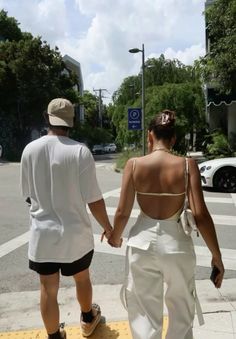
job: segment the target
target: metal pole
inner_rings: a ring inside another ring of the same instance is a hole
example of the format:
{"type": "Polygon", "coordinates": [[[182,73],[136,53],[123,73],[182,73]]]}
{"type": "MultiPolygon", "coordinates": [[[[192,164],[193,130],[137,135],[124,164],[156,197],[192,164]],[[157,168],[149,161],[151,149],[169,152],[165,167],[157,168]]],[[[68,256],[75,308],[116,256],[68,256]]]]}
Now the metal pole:
{"type": "Polygon", "coordinates": [[[145,55],[144,44],[142,44],[142,148],[143,154],[144,156],[146,152],[145,149],[146,142],[145,131],[145,55]]]}
{"type": "Polygon", "coordinates": [[[102,89],[99,89],[99,115],[100,125],[101,129],[103,127],[102,120],[102,89]]]}

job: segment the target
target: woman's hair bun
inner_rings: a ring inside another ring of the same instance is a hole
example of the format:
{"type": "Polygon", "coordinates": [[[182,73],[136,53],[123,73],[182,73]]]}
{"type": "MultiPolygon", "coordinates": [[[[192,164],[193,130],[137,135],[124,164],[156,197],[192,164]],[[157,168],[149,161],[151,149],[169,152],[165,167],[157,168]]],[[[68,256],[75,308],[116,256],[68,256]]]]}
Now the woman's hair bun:
{"type": "Polygon", "coordinates": [[[159,115],[158,124],[159,125],[160,125],[164,127],[165,125],[166,127],[173,126],[175,123],[175,112],[173,111],[167,110],[162,111],[159,115]]]}
{"type": "Polygon", "coordinates": [[[174,111],[168,110],[167,109],[162,111],[153,118],[150,122],[148,130],[153,131],[157,139],[166,139],[170,140],[175,134],[175,120],[176,120],[174,111]]]}

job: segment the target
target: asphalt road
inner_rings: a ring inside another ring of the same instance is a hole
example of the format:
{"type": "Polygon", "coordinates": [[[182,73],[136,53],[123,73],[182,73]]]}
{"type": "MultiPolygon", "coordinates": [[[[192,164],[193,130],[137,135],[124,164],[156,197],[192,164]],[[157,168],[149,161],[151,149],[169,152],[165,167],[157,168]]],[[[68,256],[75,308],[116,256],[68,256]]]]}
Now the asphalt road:
{"type": "MultiPolygon", "coordinates": [[[[37,277],[28,268],[27,249],[28,223],[29,225],[28,211],[28,207],[21,197],[19,189],[19,164],[6,164],[0,163],[0,278],[0,293],[37,290],[39,286],[37,277]]],[[[225,278],[236,278],[236,245],[235,241],[236,235],[236,200],[235,195],[205,191],[204,194],[208,207],[215,221],[218,236],[225,260],[226,271],[225,278]]],[[[91,268],[91,276],[94,285],[105,284],[119,284],[123,281],[124,267],[124,249],[116,251],[105,244],[100,247],[99,240],[101,229],[91,216],[95,237],[96,243],[94,259],[91,268]]],[[[103,193],[111,220],[113,219],[115,209],[117,205],[119,196],[119,190],[121,183],[121,174],[114,172],[111,165],[117,155],[96,156],[97,177],[103,193]]],[[[196,279],[208,279],[210,272],[210,257],[201,238],[193,236],[196,247],[198,262],[196,273],[196,279]]],[[[72,278],[62,278],[61,283],[61,287],[73,286],[73,282],[72,278]]],[[[129,228],[134,222],[135,218],[131,217],[125,235],[126,236],[129,228]]],[[[137,203],[134,207],[134,214],[138,212],[137,203]]]]}

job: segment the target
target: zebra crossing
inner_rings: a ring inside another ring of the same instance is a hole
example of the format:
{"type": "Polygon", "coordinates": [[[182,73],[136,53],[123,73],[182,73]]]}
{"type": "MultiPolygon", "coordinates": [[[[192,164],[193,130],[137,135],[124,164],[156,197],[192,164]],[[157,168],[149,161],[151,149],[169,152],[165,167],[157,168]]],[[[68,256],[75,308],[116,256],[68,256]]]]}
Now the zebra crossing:
{"type": "MultiPolygon", "coordinates": [[[[94,235],[95,243],[95,251],[97,252],[124,256],[126,248],[126,238],[123,239],[123,244],[122,248],[113,248],[109,247],[106,243],[101,243],[100,239],[100,235],[96,234],[94,235]]],[[[195,250],[197,258],[197,266],[206,267],[211,267],[211,254],[206,246],[201,246],[195,245],[195,250]]],[[[224,263],[227,270],[231,270],[236,271],[236,249],[221,248],[224,263]]],[[[236,226],[236,216],[232,215],[211,214],[215,225],[221,225],[236,226]]],[[[236,206],[236,201],[235,194],[233,194],[228,197],[218,197],[206,196],[204,201],[208,204],[210,203],[219,204],[232,204],[232,206],[236,206]]],[[[117,198],[117,203],[120,193],[120,187],[111,191],[104,193],[103,196],[106,201],[107,208],[107,212],[110,217],[114,216],[116,209],[116,207],[109,206],[108,201],[109,198],[117,198]]],[[[139,213],[139,209],[134,208],[131,214],[131,218],[137,218],[139,213]]]]}
{"type": "MultiPolygon", "coordinates": [[[[0,258],[10,253],[20,247],[28,243],[29,237],[29,230],[19,236],[12,239],[7,242],[0,245],[0,258]]],[[[94,234],[95,246],[95,252],[107,254],[111,255],[115,255],[124,256],[126,248],[126,238],[123,239],[123,244],[122,248],[113,248],[109,246],[106,242],[101,243],[99,234],[94,234]]],[[[206,246],[202,246],[196,245],[195,249],[197,257],[197,265],[204,267],[210,267],[211,263],[211,254],[206,246]]],[[[224,263],[226,269],[236,271],[236,249],[221,248],[224,263]]],[[[112,206],[108,206],[109,198],[116,198],[118,203],[120,192],[120,188],[118,188],[113,190],[103,193],[103,196],[106,201],[108,215],[113,218],[117,207],[112,206]]],[[[217,225],[223,225],[236,226],[236,216],[228,215],[212,214],[213,221],[217,225]]],[[[235,195],[232,194],[231,197],[205,197],[206,203],[223,204],[231,204],[235,205],[236,202],[235,195]]],[[[131,214],[131,218],[136,218],[139,213],[139,209],[134,208],[131,214]]]]}

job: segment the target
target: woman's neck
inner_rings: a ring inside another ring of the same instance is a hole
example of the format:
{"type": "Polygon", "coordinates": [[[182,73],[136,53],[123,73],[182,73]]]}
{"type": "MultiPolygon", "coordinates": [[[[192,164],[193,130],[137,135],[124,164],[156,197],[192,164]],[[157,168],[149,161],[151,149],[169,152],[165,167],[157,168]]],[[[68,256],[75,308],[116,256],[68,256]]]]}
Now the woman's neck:
{"type": "Polygon", "coordinates": [[[168,142],[157,142],[153,144],[153,151],[156,150],[163,150],[170,151],[171,147],[170,143],[168,142]]]}

